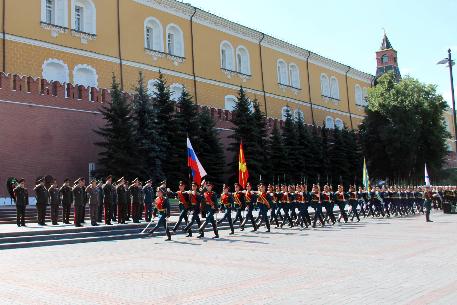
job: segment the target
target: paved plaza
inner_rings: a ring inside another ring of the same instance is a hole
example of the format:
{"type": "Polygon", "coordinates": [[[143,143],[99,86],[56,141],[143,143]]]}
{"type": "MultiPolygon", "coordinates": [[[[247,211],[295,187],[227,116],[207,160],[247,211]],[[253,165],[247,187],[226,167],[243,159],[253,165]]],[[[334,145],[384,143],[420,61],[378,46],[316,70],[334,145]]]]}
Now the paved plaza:
{"type": "Polygon", "coordinates": [[[173,242],[165,242],[163,236],[141,239],[7,250],[0,251],[0,304],[188,304],[457,304],[457,216],[436,212],[433,216],[435,223],[425,223],[423,216],[385,219],[364,219],[360,222],[315,229],[273,229],[272,233],[240,231],[229,237],[226,230],[220,232],[221,239],[211,240],[212,233],[208,232],[206,239],[186,238],[182,235],[173,236],[173,242]]]}

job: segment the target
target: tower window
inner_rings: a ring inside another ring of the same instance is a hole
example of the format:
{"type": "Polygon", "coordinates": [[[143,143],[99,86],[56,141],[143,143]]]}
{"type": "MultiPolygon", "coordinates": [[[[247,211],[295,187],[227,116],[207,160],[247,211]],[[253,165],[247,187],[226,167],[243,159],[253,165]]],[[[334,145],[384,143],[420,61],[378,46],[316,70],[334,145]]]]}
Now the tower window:
{"type": "Polygon", "coordinates": [[[389,62],[389,58],[388,55],[384,54],[386,55],[384,55],[381,57],[381,61],[383,64],[387,64],[389,62]]]}

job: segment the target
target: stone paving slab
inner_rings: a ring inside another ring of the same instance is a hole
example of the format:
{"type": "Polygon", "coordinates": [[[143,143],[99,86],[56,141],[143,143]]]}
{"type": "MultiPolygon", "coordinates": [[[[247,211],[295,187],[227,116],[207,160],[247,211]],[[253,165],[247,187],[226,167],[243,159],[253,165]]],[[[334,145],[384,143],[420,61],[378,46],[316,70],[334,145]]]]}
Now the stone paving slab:
{"type": "Polygon", "coordinates": [[[365,219],[359,222],[314,229],[273,229],[272,233],[244,231],[231,236],[224,229],[219,240],[212,240],[210,232],[204,240],[173,235],[173,242],[165,242],[163,236],[131,240],[0,251],[0,304],[219,304],[451,304],[457,304],[457,215],[432,214],[435,223],[425,223],[423,216],[386,219],[365,219]]]}

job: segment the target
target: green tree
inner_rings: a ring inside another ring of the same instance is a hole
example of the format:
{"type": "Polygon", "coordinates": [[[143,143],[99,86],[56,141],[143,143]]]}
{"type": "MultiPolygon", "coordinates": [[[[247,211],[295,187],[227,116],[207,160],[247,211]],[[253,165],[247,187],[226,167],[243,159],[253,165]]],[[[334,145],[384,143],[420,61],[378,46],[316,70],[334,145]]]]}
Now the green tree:
{"type": "Polygon", "coordinates": [[[303,119],[300,115],[295,122],[297,137],[298,144],[297,149],[297,154],[298,158],[296,167],[300,175],[301,182],[309,177],[315,175],[315,172],[313,172],[313,167],[315,166],[315,162],[311,147],[312,143],[310,134],[308,128],[304,123],[303,119]]]}
{"type": "Polygon", "coordinates": [[[301,174],[302,168],[299,168],[299,157],[297,153],[298,147],[298,139],[295,124],[289,107],[286,107],[284,126],[282,133],[284,150],[285,152],[285,165],[286,183],[294,183],[298,182],[301,178],[301,174]]]}
{"type": "Polygon", "coordinates": [[[407,77],[396,83],[392,72],[380,77],[376,86],[369,91],[368,100],[367,115],[361,127],[361,132],[364,150],[367,160],[371,177],[384,179],[386,176],[396,180],[414,181],[423,176],[423,169],[426,162],[431,174],[438,172],[442,166],[447,153],[446,140],[449,136],[444,123],[443,114],[448,107],[442,96],[436,93],[436,86],[422,84],[418,80],[407,77]]]}
{"type": "Polygon", "coordinates": [[[113,74],[111,89],[111,102],[100,109],[105,121],[105,126],[101,127],[95,131],[101,138],[100,142],[94,143],[103,150],[99,153],[99,165],[102,167],[97,171],[97,175],[101,175],[105,176],[111,174],[117,177],[125,176],[129,179],[133,178],[137,173],[140,165],[137,161],[138,153],[135,141],[134,127],[132,122],[130,106],[125,96],[121,91],[118,82],[113,74]]]}
{"type": "Polygon", "coordinates": [[[140,71],[138,82],[134,92],[134,97],[132,103],[132,115],[136,137],[136,144],[138,152],[138,162],[141,166],[138,175],[145,179],[153,179],[154,182],[158,182],[163,176],[161,160],[164,159],[162,150],[158,143],[160,143],[157,131],[158,129],[156,116],[151,99],[146,90],[142,73],[140,71]]]}
{"type": "Polygon", "coordinates": [[[255,154],[256,158],[259,163],[259,175],[262,175],[262,181],[271,181],[272,177],[271,172],[271,166],[268,161],[269,149],[268,143],[267,120],[265,114],[261,111],[260,106],[257,100],[254,100],[252,104],[253,104],[253,109],[252,118],[256,129],[255,136],[255,140],[258,144],[253,148],[258,150],[256,152],[252,152],[255,154]]]}
{"type": "Polygon", "coordinates": [[[271,174],[273,183],[278,184],[283,180],[285,173],[285,167],[286,165],[284,149],[282,141],[282,137],[279,129],[276,123],[272,130],[272,132],[269,138],[268,150],[269,152],[269,163],[271,166],[271,174]]]}

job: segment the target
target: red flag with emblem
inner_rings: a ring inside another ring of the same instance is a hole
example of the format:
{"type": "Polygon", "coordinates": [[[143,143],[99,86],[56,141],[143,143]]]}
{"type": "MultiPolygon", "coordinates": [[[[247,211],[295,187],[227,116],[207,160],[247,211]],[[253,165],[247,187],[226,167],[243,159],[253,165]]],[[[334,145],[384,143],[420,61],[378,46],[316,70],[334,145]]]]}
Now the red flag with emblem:
{"type": "Polygon", "coordinates": [[[245,158],[243,146],[242,142],[240,143],[239,162],[239,184],[244,188],[245,188],[249,178],[249,172],[248,174],[247,164],[245,158]]]}

